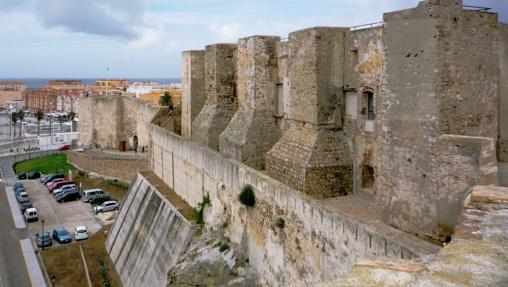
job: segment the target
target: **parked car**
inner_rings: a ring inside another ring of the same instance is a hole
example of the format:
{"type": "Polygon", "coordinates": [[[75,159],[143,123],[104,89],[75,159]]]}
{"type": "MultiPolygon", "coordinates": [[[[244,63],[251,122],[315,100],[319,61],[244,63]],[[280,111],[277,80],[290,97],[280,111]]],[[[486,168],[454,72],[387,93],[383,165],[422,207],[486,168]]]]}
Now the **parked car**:
{"type": "Polygon", "coordinates": [[[52,191],[61,187],[65,185],[73,184],[75,183],[71,180],[65,180],[61,181],[53,182],[49,184],[48,183],[48,187],[49,191],[52,191]]]}
{"type": "Polygon", "coordinates": [[[70,150],[71,149],[71,145],[69,144],[65,144],[61,146],[57,149],[60,151],[70,150]]]}
{"type": "Polygon", "coordinates": [[[17,176],[18,180],[26,180],[27,178],[27,173],[19,173],[17,176]]]}
{"type": "Polygon", "coordinates": [[[28,193],[24,191],[23,192],[19,192],[16,197],[18,202],[21,203],[30,201],[29,200],[28,193]]]}
{"type": "Polygon", "coordinates": [[[46,177],[45,178],[43,182],[46,186],[46,184],[53,181],[54,179],[61,178],[63,179],[64,178],[64,174],[60,173],[56,174],[53,174],[49,175],[46,177]]]}
{"type": "Polygon", "coordinates": [[[99,205],[107,201],[117,201],[118,203],[118,200],[108,195],[97,195],[99,196],[92,197],[89,202],[92,205],[99,205]]]}
{"type": "Polygon", "coordinates": [[[107,201],[99,205],[93,207],[93,209],[96,214],[104,212],[118,210],[119,208],[119,203],[116,201],[107,201]]]}
{"type": "Polygon", "coordinates": [[[35,179],[40,178],[41,174],[41,173],[37,171],[34,171],[27,173],[27,179],[35,179]]]}
{"type": "Polygon", "coordinates": [[[48,174],[46,175],[41,175],[40,180],[42,184],[47,178],[48,178],[54,174],[48,174]]]}
{"type": "Polygon", "coordinates": [[[38,221],[38,216],[37,209],[35,208],[27,208],[24,213],[25,220],[28,222],[33,221],[38,221]]]}
{"type": "Polygon", "coordinates": [[[33,208],[33,206],[31,202],[29,201],[25,202],[23,202],[19,204],[20,206],[20,210],[22,214],[24,213],[26,209],[31,208],[33,208]]]}
{"type": "Polygon", "coordinates": [[[52,192],[55,197],[55,198],[60,195],[64,194],[65,192],[72,191],[77,191],[77,188],[75,184],[67,184],[69,185],[65,185],[57,189],[53,190],[53,192],[52,192]]]}
{"type": "Polygon", "coordinates": [[[81,240],[83,240],[88,239],[89,235],[88,234],[87,227],[85,226],[77,226],[74,231],[74,236],[76,241],[81,240]]]}
{"type": "Polygon", "coordinates": [[[47,247],[52,245],[52,240],[50,235],[49,232],[45,232],[43,233],[36,233],[35,238],[36,238],[37,246],[40,247],[47,247]]]}
{"type": "Polygon", "coordinates": [[[89,202],[91,198],[95,197],[96,196],[105,196],[106,194],[107,193],[103,190],[99,188],[94,188],[96,189],[88,189],[83,191],[83,201],[85,202],[89,202]]]}
{"type": "Polygon", "coordinates": [[[56,196],[56,201],[62,203],[62,202],[73,201],[79,199],[80,196],[78,191],[76,190],[72,190],[70,191],[66,191],[56,196]]]}
{"type": "Polygon", "coordinates": [[[63,227],[58,227],[53,230],[52,235],[53,239],[60,243],[61,244],[70,243],[72,240],[72,238],[68,231],[63,227]]]}
{"type": "Polygon", "coordinates": [[[24,191],[24,187],[23,183],[19,182],[16,182],[14,186],[14,191],[15,191],[20,188],[22,188],[24,191]]]}
{"type": "Polygon", "coordinates": [[[65,181],[65,179],[63,178],[57,178],[55,179],[54,179],[46,184],[46,186],[48,189],[49,191],[51,187],[54,187],[52,186],[59,182],[65,181]]]}

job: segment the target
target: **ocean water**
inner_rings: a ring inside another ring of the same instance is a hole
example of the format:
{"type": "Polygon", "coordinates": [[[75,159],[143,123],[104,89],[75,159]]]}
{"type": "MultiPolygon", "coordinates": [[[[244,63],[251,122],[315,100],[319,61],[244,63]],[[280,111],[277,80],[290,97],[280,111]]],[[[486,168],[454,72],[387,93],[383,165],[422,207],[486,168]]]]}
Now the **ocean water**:
{"type": "MultiPolygon", "coordinates": [[[[140,82],[156,82],[160,84],[169,85],[174,84],[178,84],[182,81],[178,78],[127,78],[129,83],[140,82]]],[[[0,81],[5,81],[20,80],[25,82],[28,88],[37,88],[41,87],[49,82],[49,80],[54,80],[50,78],[27,78],[25,79],[21,78],[11,79],[5,78],[0,78],[0,81]]],[[[91,85],[95,84],[95,81],[100,78],[71,78],[77,80],[81,80],[83,83],[91,85]]],[[[61,78],[53,78],[56,79],[63,79],[61,78]]]]}

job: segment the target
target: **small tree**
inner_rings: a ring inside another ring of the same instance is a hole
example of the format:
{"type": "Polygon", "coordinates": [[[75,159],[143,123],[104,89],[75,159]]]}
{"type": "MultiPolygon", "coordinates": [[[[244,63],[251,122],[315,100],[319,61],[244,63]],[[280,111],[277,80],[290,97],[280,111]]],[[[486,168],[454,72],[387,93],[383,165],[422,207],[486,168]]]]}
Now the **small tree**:
{"type": "Polygon", "coordinates": [[[60,132],[63,133],[63,124],[67,119],[67,117],[63,115],[59,115],[58,117],[58,121],[60,125],[60,132]]]}
{"type": "Polygon", "coordinates": [[[74,121],[74,120],[76,117],[76,113],[72,111],[68,113],[67,117],[70,121],[74,121]]]}
{"type": "Polygon", "coordinates": [[[172,96],[170,92],[167,91],[161,96],[160,101],[160,105],[164,106],[168,106],[172,107],[172,96]]]}
{"type": "Polygon", "coordinates": [[[17,112],[13,112],[12,114],[11,112],[11,123],[13,127],[14,131],[13,129],[13,135],[15,138],[16,132],[16,124],[18,120],[18,116],[17,112]]]}
{"type": "Polygon", "coordinates": [[[17,110],[17,118],[18,118],[20,122],[19,137],[21,137],[22,126],[22,122],[24,118],[25,114],[23,110],[19,110],[18,112],[17,110]]]}
{"type": "Polygon", "coordinates": [[[39,137],[40,135],[40,123],[43,118],[44,120],[44,114],[43,112],[39,110],[36,114],[36,116],[35,114],[37,120],[38,128],[37,133],[39,137]]]}

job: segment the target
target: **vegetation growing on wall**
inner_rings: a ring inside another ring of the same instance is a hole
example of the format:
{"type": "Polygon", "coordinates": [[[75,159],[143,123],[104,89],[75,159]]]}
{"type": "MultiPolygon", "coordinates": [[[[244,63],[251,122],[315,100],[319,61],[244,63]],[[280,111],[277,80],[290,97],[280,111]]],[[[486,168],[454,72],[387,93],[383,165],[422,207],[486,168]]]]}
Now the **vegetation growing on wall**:
{"type": "Polygon", "coordinates": [[[210,205],[211,205],[210,202],[209,194],[208,194],[204,196],[203,195],[202,202],[198,203],[196,210],[197,215],[196,218],[196,222],[202,226],[203,227],[205,223],[203,214],[205,206],[210,205]]]}
{"type": "Polygon", "coordinates": [[[247,184],[243,186],[242,190],[239,195],[239,201],[243,204],[248,207],[252,207],[255,205],[256,201],[254,191],[252,185],[248,184],[247,184]]]}

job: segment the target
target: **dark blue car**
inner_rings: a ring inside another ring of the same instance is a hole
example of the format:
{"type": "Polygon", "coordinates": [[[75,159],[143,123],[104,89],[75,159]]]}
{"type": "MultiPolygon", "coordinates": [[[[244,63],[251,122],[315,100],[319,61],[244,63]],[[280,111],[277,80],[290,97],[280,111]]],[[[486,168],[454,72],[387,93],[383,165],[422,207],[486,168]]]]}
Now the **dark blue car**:
{"type": "Polygon", "coordinates": [[[52,245],[52,240],[48,231],[43,233],[36,233],[35,237],[36,237],[37,246],[40,247],[47,247],[52,245]]]}
{"type": "Polygon", "coordinates": [[[70,243],[72,240],[72,238],[68,231],[63,227],[58,227],[53,230],[52,235],[53,239],[60,243],[61,244],[70,243]]]}

